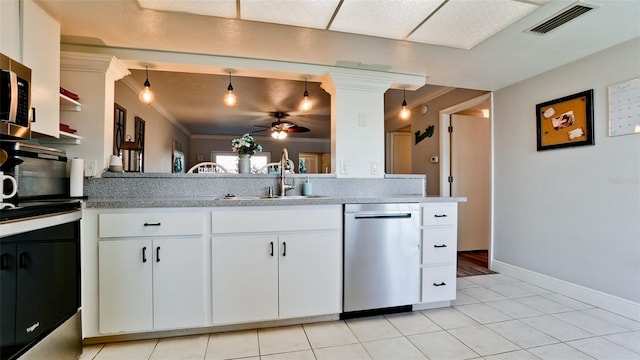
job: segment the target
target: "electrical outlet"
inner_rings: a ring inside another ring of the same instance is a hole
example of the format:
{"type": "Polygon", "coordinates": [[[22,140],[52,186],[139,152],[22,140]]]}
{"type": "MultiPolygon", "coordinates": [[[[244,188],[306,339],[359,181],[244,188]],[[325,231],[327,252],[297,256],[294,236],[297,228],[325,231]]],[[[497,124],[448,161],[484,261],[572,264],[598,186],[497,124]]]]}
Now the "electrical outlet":
{"type": "Polygon", "coordinates": [[[96,176],[97,166],[97,161],[95,160],[88,160],[84,162],[84,176],[87,177],[92,177],[96,176]]]}

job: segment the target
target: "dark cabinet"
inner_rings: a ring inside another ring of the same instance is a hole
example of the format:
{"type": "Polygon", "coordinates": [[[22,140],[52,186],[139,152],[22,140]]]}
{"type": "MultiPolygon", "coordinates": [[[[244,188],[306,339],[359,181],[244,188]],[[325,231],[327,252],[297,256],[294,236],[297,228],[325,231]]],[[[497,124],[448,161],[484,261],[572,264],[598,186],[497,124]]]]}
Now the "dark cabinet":
{"type": "Polygon", "coordinates": [[[0,292],[1,340],[0,359],[10,359],[46,335],[60,324],[76,313],[79,306],[79,250],[78,237],[79,231],[77,223],[69,223],[3,238],[0,243],[0,292]]]}

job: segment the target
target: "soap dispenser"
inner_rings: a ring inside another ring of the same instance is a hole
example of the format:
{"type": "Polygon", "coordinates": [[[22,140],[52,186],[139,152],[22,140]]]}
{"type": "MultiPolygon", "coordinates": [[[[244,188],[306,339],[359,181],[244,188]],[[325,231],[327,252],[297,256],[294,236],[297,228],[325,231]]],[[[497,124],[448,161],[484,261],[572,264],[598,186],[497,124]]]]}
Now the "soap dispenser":
{"type": "Polygon", "coordinates": [[[302,184],[302,195],[305,196],[311,196],[312,194],[312,185],[309,181],[309,179],[307,176],[305,183],[302,184]]]}

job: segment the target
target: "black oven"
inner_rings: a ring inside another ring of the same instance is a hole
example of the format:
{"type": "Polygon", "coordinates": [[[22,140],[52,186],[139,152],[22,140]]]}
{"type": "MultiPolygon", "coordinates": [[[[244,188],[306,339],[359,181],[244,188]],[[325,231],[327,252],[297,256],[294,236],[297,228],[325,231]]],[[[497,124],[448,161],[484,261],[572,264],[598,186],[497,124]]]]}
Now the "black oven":
{"type": "Polygon", "coordinates": [[[4,201],[0,214],[0,360],[24,358],[72,358],[81,353],[80,309],[80,235],[81,201],[69,197],[66,173],[66,154],[61,150],[12,141],[0,140],[0,147],[8,152],[9,157],[0,169],[16,179],[18,187],[17,195],[4,201]]]}
{"type": "MultiPolygon", "coordinates": [[[[0,239],[0,324],[0,360],[16,359],[29,350],[77,313],[80,306],[80,277],[79,210],[55,215],[2,222],[0,226],[3,235],[0,239]],[[32,230],[26,230],[34,227],[40,227],[32,230]]],[[[79,333],[75,342],[82,341],[79,333]]]]}

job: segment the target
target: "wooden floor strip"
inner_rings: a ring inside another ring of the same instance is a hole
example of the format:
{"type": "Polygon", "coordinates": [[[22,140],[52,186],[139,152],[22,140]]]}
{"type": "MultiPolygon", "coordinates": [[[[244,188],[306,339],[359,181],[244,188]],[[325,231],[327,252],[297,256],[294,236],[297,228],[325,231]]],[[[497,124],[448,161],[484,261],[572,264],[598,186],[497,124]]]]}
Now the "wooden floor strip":
{"type": "Polygon", "coordinates": [[[464,251],[458,252],[457,263],[457,277],[461,277],[478,275],[489,274],[494,274],[497,273],[488,269],[488,250],[475,250],[473,251],[464,251]]]}

